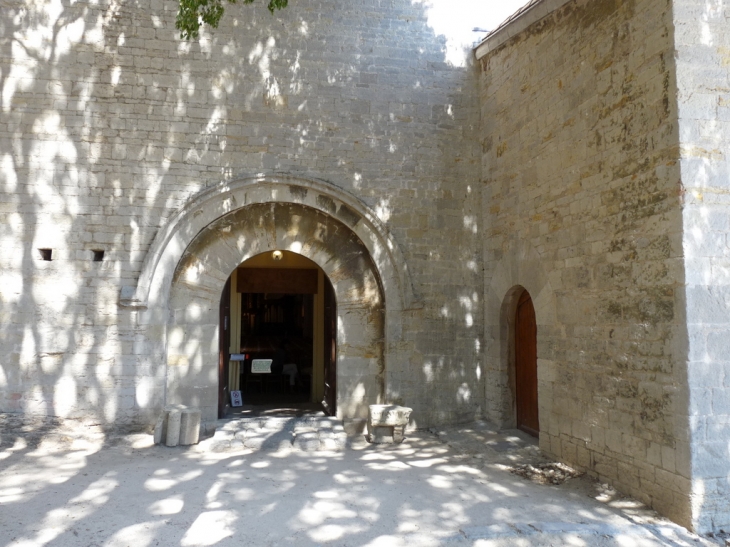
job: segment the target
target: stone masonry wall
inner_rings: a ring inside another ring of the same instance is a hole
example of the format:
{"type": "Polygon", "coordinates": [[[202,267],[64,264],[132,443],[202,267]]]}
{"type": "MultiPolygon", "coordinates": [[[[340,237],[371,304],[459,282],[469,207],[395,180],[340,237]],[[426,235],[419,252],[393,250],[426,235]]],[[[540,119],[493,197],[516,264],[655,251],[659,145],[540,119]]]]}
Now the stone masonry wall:
{"type": "Polygon", "coordinates": [[[106,423],[133,423],[161,401],[159,370],[145,359],[150,335],[137,321],[139,310],[119,306],[119,287],[135,285],[147,251],[157,231],[192,195],[219,181],[259,173],[283,172],[328,181],[352,193],[378,214],[402,249],[420,305],[406,312],[401,349],[412,356],[388,374],[395,400],[414,407],[416,424],[425,425],[471,419],[484,406],[484,377],[479,368],[482,326],[481,265],[477,243],[479,224],[476,76],[473,67],[455,67],[444,62],[444,41],[431,30],[425,5],[404,0],[301,0],[272,17],[262,3],[228,7],[220,29],[190,44],[179,40],[173,25],[177,2],[120,0],[68,2],[5,1],[0,26],[0,316],[0,411],[86,417],[106,423]],[[41,261],[39,248],[53,248],[53,261],[41,261]],[[105,250],[103,262],[92,262],[92,250],[105,250]]]}
{"type": "Polygon", "coordinates": [[[680,523],[689,524],[690,460],[685,391],[684,283],[678,137],[673,57],[673,24],[671,4],[668,0],[578,0],[569,2],[483,58],[481,82],[485,289],[488,415],[504,423],[513,422],[507,322],[517,287],[524,287],[534,296],[537,318],[540,445],[547,452],[644,501],[680,523]]]}
{"type": "Polygon", "coordinates": [[[687,370],[693,487],[692,492],[692,525],[700,530],[730,529],[730,364],[730,204],[730,173],[727,153],[730,144],[730,11],[720,3],[674,0],[674,12],[684,233],[683,238],[686,284],[686,319],[689,343],[687,370]]]}

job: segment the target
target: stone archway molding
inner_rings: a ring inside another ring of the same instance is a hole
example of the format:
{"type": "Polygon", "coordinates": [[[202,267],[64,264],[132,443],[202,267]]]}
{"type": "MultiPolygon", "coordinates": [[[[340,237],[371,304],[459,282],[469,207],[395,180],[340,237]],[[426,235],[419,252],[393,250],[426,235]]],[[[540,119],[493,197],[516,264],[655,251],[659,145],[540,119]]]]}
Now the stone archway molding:
{"type": "MultiPolygon", "coordinates": [[[[381,278],[387,310],[391,312],[420,307],[415,298],[411,279],[405,260],[397,243],[373,210],[360,200],[343,189],[325,181],[286,174],[258,174],[253,176],[223,182],[203,190],[189,200],[158,232],[146,256],[136,287],[126,286],[121,289],[120,302],[121,306],[145,309],[151,312],[158,306],[166,304],[175,270],[186,249],[200,231],[217,219],[239,208],[262,203],[297,203],[316,209],[341,221],[355,233],[367,248],[381,278]]],[[[390,324],[390,341],[400,339],[400,333],[392,330],[396,325],[390,324]]]]}

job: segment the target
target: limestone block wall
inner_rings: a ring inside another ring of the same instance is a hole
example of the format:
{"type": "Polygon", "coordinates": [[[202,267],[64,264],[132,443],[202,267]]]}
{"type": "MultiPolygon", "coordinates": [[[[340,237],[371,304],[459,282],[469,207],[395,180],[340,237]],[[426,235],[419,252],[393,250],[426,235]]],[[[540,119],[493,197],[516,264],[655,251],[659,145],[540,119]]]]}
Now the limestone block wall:
{"type": "Polygon", "coordinates": [[[480,368],[482,325],[479,188],[477,79],[474,67],[446,63],[443,38],[433,34],[425,5],[407,0],[383,1],[301,0],[272,17],[263,5],[229,6],[220,29],[190,44],[179,40],[173,26],[178,2],[154,0],[143,5],[115,0],[35,3],[13,0],[4,3],[0,20],[0,240],[0,411],[88,417],[107,423],[133,423],[148,420],[146,412],[163,404],[164,368],[154,361],[165,334],[139,321],[144,310],[120,305],[120,287],[135,287],[153,238],[182,206],[210,185],[259,173],[282,173],[325,181],[350,194],[378,215],[402,251],[418,303],[404,313],[401,335],[386,352],[405,356],[387,371],[391,401],[411,405],[418,425],[471,419],[484,405],[484,375],[480,368]],[[54,250],[51,262],[40,260],[41,247],[54,250]],[[92,262],[93,250],[105,251],[103,262],[92,262]]]}
{"type": "Polygon", "coordinates": [[[485,327],[488,415],[504,425],[514,424],[509,326],[517,292],[526,287],[534,299],[537,317],[540,447],[554,456],[578,466],[684,524],[690,524],[691,438],[687,425],[687,395],[684,389],[686,352],[682,215],[674,57],[672,4],[666,0],[577,0],[568,2],[482,58],[481,88],[485,290],[485,327]]]}
{"type": "Polygon", "coordinates": [[[692,525],[701,530],[727,529],[730,525],[730,411],[730,237],[730,174],[727,164],[730,140],[730,31],[728,8],[715,3],[678,1],[674,2],[675,47],[676,51],[682,204],[684,228],[682,241],[685,259],[686,295],[686,318],[689,343],[687,373],[692,472],[692,525]]]}

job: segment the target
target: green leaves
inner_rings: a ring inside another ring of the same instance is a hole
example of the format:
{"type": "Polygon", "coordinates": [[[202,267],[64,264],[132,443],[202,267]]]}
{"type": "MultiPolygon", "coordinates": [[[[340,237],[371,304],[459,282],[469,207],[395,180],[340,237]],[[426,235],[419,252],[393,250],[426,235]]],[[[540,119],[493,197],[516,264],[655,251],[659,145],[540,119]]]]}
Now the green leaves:
{"type": "MultiPolygon", "coordinates": [[[[176,20],[176,28],[180,31],[182,39],[189,40],[198,38],[201,25],[206,24],[216,29],[224,12],[223,0],[179,0],[179,8],[176,20]]],[[[288,0],[269,0],[268,5],[269,11],[273,14],[276,10],[285,8],[288,4],[288,0]]],[[[245,4],[251,4],[256,0],[240,0],[245,4]]],[[[237,3],[237,0],[224,0],[231,4],[237,3]]]]}
{"type": "Polygon", "coordinates": [[[288,0],[270,0],[268,6],[269,11],[273,14],[275,10],[280,9],[282,9],[288,6],[288,0]]]}

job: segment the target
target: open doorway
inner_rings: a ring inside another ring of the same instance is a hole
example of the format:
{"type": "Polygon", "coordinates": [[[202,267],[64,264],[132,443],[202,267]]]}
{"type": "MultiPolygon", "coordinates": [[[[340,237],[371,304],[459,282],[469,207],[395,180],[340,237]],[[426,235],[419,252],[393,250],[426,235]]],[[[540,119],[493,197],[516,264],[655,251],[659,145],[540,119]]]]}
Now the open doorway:
{"type": "Polygon", "coordinates": [[[242,263],[230,276],[223,291],[220,309],[219,408],[219,417],[240,414],[247,415],[268,414],[298,415],[323,411],[330,415],[336,415],[336,307],[333,287],[324,272],[311,260],[292,252],[275,251],[260,254],[242,263]],[[235,392],[240,392],[243,406],[233,406],[231,396],[235,392]]]}

